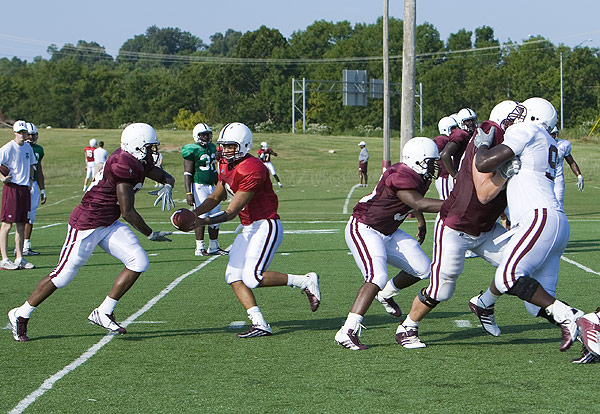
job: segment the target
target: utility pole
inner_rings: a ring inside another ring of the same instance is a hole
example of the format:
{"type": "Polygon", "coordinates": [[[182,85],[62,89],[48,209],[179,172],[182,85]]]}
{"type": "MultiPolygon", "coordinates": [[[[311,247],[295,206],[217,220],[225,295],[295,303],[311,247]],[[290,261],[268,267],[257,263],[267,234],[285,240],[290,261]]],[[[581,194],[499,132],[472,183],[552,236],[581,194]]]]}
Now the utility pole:
{"type": "Polygon", "coordinates": [[[416,64],[415,60],[416,48],[416,38],[415,34],[416,28],[416,0],[404,0],[404,24],[403,43],[402,92],[401,115],[401,150],[405,143],[414,136],[414,112],[415,90],[416,64]]]}
{"type": "Polygon", "coordinates": [[[382,168],[384,171],[391,165],[390,156],[390,102],[389,79],[389,0],[383,0],[383,6],[384,10],[383,15],[383,151],[382,168]]]}

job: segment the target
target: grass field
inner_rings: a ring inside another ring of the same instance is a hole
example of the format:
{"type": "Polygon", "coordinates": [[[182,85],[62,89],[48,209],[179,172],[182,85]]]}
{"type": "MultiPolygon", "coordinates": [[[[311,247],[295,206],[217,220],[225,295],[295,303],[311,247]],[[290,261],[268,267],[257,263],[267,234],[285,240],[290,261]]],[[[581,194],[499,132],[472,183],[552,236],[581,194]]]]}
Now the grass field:
{"type": "MultiPolygon", "coordinates": [[[[41,130],[39,143],[44,146],[48,203],[39,209],[32,244],[42,255],[30,259],[37,267],[32,271],[1,272],[0,304],[3,331],[0,337],[0,412],[78,413],[219,412],[310,412],[497,413],[573,413],[598,411],[594,391],[600,364],[578,366],[569,362],[581,351],[578,343],[565,353],[558,352],[560,330],[546,322],[529,316],[518,299],[504,296],[495,307],[502,335],[496,338],[485,334],[466,305],[472,296],[488,286],[494,270],[480,259],[468,259],[453,298],[437,307],[420,326],[420,337],[429,347],[418,350],[405,350],[393,341],[398,320],[386,314],[377,302],[365,317],[362,341],[372,348],[363,352],[350,352],[333,343],[333,336],[345,319],[362,279],[346,246],[343,231],[348,215],[343,212],[346,200],[357,179],[358,138],[262,134],[255,135],[255,143],[265,140],[280,154],[273,161],[285,187],[277,190],[286,235],[270,269],[300,274],[315,270],[321,276],[322,306],[313,314],[300,290],[285,287],[255,290],[259,305],[274,331],[271,337],[240,340],[229,324],[247,320],[245,312],[223,280],[227,257],[195,258],[192,234],[173,234],[173,243],[154,243],[140,238],[150,257],[150,268],[116,307],[117,319],[128,323],[128,334],[116,337],[87,322],[87,315],[104,299],[122,265],[99,248],[69,287],[58,291],[35,311],[29,324],[30,343],[15,343],[7,327],[6,311],[22,304],[39,280],[55,266],[64,237],[69,213],[80,200],[84,169],[83,148],[91,137],[104,140],[108,151],[116,149],[121,131],[65,130],[41,130]]],[[[576,192],[575,178],[565,165],[567,213],[571,223],[571,239],[562,262],[558,297],[589,312],[600,304],[600,254],[599,159],[596,140],[573,141],[573,153],[587,181],[584,192],[576,192]]],[[[177,149],[189,140],[190,132],[159,131],[166,167],[176,178],[176,207],[185,207],[181,157],[177,149]]],[[[154,230],[170,230],[169,214],[153,207],[152,181],[136,197],[136,207],[154,230]]],[[[370,184],[378,179],[381,138],[366,138],[371,157],[370,184]]],[[[232,242],[238,221],[223,224],[220,239],[223,248],[232,242]]],[[[396,300],[407,311],[421,283],[401,293],[396,300]]],[[[369,188],[357,188],[348,199],[349,210],[369,188]]],[[[392,141],[392,160],[399,160],[399,138],[392,141]]],[[[423,249],[431,256],[432,225],[423,249]]],[[[408,220],[402,228],[415,235],[416,222],[408,220]]],[[[12,138],[10,130],[0,130],[0,144],[12,138]]]]}

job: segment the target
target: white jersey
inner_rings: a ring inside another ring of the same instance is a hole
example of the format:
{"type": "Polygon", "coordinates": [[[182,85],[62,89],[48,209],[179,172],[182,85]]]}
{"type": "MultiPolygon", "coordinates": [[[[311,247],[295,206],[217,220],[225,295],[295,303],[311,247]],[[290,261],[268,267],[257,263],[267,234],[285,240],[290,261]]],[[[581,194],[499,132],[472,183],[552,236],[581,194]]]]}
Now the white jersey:
{"type": "Polygon", "coordinates": [[[556,140],[556,145],[558,152],[556,164],[556,177],[563,175],[563,162],[566,156],[571,155],[571,143],[567,140],[556,140]]]}
{"type": "Polygon", "coordinates": [[[520,171],[507,182],[507,201],[511,220],[517,223],[523,218],[526,213],[539,208],[546,208],[557,211],[562,211],[560,204],[557,200],[554,191],[554,180],[556,173],[557,150],[555,141],[542,126],[529,122],[512,125],[507,129],[504,138],[503,145],[507,146],[520,158],[521,164],[520,171]]]}
{"type": "Polygon", "coordinates": [[[101,147],[99,147],[95,149],[93,153],[94,157],[94,162],[97,163],[105,163],[108,156],[108,151],[107,151],[101,147]]]}
{"type": "Polygon", "coordinates": [[[17,144],[13,139],[0,148],[0,164],[6,165],[10,169],[11,182],[17,185],[26,186],[30,185],[30,166],[37,162],[32,148],[30,144],[26,142],[21,146],[17,144]]]}

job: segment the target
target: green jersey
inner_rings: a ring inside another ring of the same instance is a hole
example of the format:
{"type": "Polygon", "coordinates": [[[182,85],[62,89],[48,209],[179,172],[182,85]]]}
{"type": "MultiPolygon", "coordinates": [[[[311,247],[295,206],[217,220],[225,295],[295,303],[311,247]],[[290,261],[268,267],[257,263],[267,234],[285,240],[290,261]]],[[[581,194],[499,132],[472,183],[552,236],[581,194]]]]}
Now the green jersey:
{"type": "Polygon", "coordinates": [[[31,144],[35,157],[35,161],[33,165],[33,181],[37,182],[38,178],[38,168],[37,168],[39,161],[40,163],[44,156],[44,151],[42,146],[38,144],[31,144]]]}
{"type": "Polygon", "coordinates": [[[182,149],[182,157],[186,160],[192,161],[194,165],[193,181],[198,184],[213,185],[217,182],[218,175],[216,155],[216,145],[210,142],[207,147],[203,147],[196,143],[184,145],[182,149]]]}

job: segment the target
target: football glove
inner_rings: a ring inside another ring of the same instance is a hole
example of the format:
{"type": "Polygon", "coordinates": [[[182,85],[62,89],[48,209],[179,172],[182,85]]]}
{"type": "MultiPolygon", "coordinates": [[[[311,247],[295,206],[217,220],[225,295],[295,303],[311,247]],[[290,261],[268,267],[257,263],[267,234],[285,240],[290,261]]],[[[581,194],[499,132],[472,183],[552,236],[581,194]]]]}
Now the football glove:
{"type": "Polygon", "coordinates": [[[474,145],[478,148],[483,145],[485,145],[489,148],[490,148],[493,141],[495,130],[495,126],[492,126],[489,132],[490,133],[485,133],[481,128],[477,128],[477,133],[474,140],[474,145]]]}
{"type": "Polygon", "coordinates": [[[584,187],[584,179],[582,175],[578,175],[577,178],[577,187],[579,191],[582,191],[584,187]]]}
{"type": "Polygon", "coordinates": [[[511,178],[514,175],[518,174],[521,165],[521,161],[518,157],[514,157],[514,158],[508,161],[502,165],[499,169],[500,175],[501,173],[502,178],[507,179],[511,178]]]}
{"type": "Polygon", "coordinates": [[[157,194],[157,198],[154,203],[154,207],[158,205],[158,203],[162,201],[162,211],[165,211],[165,207],[168,211],[169,210],[174,207],[174,202],[172,196],[172,186],[166,183],[162,188],[158,190],[157,194]]]}
{"type": "Polygon", "coordinates": [[[151,241],[156,241],[161,242],[165,241],[170,242],[173,241],[165,236],[170,235],[172,234],[172,232],[164,231],[153,231],[147,238],[151,241]]]}

